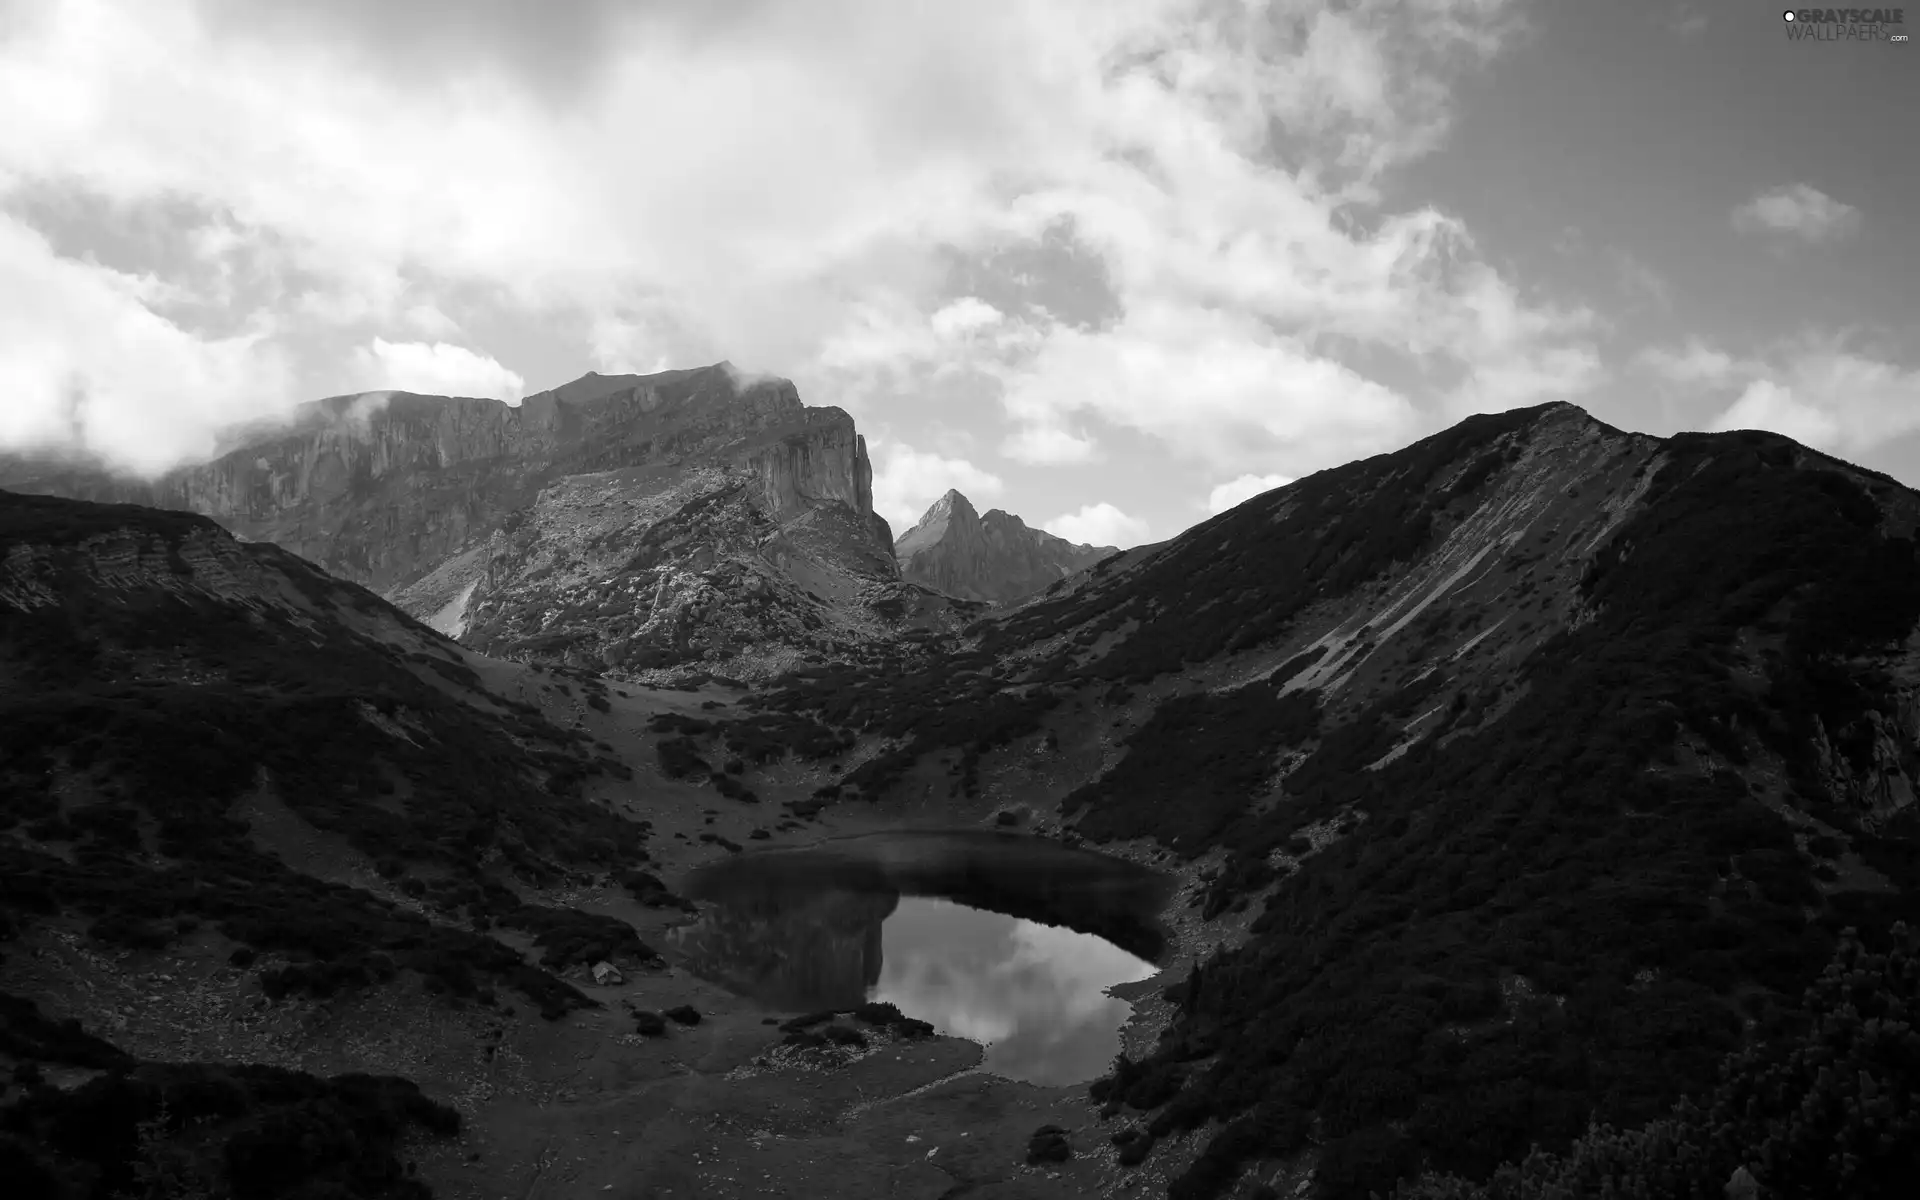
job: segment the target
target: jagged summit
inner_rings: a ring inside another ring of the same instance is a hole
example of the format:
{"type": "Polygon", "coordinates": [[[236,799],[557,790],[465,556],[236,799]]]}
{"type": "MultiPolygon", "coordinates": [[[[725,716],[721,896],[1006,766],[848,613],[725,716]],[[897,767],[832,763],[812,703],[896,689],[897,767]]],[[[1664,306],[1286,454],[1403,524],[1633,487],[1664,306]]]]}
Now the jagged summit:
{"type": "Polygon", "coordinates": [[[996,507],[982,516],[958,489],[951,489],[931,505],[918,523],[896,541],[895,552],[903,577],[965,599],[1010,603],[1033,594],[1115,552],[1114,548],[1079,545],[1027,525],[1018,517],[996,507]]]}
{"type": "Polygon", "coordinates": [[[903,562],[938,542],[956,525],[962,528],[979,525],[979,515],[965,496],[956,489],[950,489],[932,504],[912,528],[895,540],[895,557],[903,562]]]}

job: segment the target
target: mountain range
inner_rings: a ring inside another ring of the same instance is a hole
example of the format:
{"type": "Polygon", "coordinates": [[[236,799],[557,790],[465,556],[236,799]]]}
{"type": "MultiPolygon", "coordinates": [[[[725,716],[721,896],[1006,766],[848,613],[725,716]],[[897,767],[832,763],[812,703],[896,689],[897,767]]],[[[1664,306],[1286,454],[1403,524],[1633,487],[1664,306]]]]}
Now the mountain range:
{"type": "Polygon", "coordinates": [[[200,512],[249,540],[274,542],[388,598],[403,610],[485,652],[630,673],[701,668],[758,679],[809,653],[855,653],[856,647],[977,615],[978,604],[1017,601],[1114,551],[1069,543],[995,509],[982,520],[960,493],[949,492],[896,544],[871,502],[872,468],[863,439],[844,410],[806,407],[789,381],[751,377],[721,364],[648,376],[591,374],[511,406],[497,401],[388,392],[336,397],[299,406],[285,423],[235,430],[223,455],[149,480],[123,477],[87,461],[0,458],[0,485],[28,492],[200,512]]]}
{"type": "Polygon", "coordinates": [[[491,1192],[537,1185],[563,1148],[582,1188],[606,1171],[634,1194],[752,1195],[749,1175],[853,1195],[1262,1195],[1480,1197],[1715,1194],[1738,1169],[1782,1195],[1896,1196],[1920,1169],[1920,1067],[1910,1023],[1920,1012],[1920,493],[1770,433],[1634,435],[1563,403],[1472,418],[1406,448],[1297,479],[1156,546],[1074,547],[950,493],[896,543],[872,510],[864,446],[843,412],[803,408],[790,386],[717,367],[653,377],[592,377],[521,405],[415,397],[322,403],[205,466],[139,485],[71,465],[12,465],[0,495],[0,697],[8,1056],[69,1074],[63,1089],[25,1081],[0,1131],[0,1152],[63,1186],[127,1187],[139,1162],[180,1162],[270,1196],[317,1179],[353,1195],[482,1194],[461,1155],[485,1151],[491,1192]],[[949,1038],[915,1042],[817,1075],[804,1102],[760,1062],[778,1031],[679,975],[655,951],[683,905],[663,880],[741,849],[912,824],[1007,823],[1166,869],[1177,883],[1163,973],[1140,991],[1128,1052],[1085,1092],[946,1078],[966,1063],[949,1038]],[[698,1002],[708,1019],[681,1041],[610,1040],[603,962],[655,1007],[698,1002]],[[1038,1119],[1072,1131],[1082,1151],[1050,1172],[1017,1166],[1015,1144],[1038,1119]],[[329,1158],[295,1149],[364,1117],[366,1134],[329,1158]],[[199,1135],[148,1122],[162,1100],[206,1117],[199,1135]]]}
{"type": "Polygon", "coordinates": [[[895,552],[903,577],[950,595],[999,604],[1016,603],[1117,552],[1117,548],[1076,544],[1044,531],[1030,528],[1018,517],[996,508],[981,516],[962,493],[950,489],[896,542],[895,552]]]}

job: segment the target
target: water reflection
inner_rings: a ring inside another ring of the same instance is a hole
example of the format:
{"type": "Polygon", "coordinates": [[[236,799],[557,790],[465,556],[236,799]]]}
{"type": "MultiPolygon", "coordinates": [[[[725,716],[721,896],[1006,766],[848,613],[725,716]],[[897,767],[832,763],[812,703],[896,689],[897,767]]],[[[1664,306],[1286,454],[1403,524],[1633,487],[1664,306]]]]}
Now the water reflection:
{"type": "Polygon", "coordinates": [[[913,897],[903,899],[883,927],[884,962],[873,996],[934,1025],[937,1030],[987,1044],[986,1069],[1002,1076],[1047,1085],[1083,1082],[1104,1072],[1120,1049],[1119,1029],[1129,1014],[1129,1004],[1103,993],[1115,984],[1148,978],[1156,967],[1098,937],[936,899],[913,897]]]}
{"type": "Polygon", "coordinates": [[[809,849],[742,855],[693,873],[685,892],[709,905],[701,920],[674,933],[671,946],[689,969],[780,1012],[848,1008],[866,999],[884,1000],[943,1031],[987,1043],[987,1070],[1044,1085],[1093,1079],[1111,1063],[1129,1006],[1103,993],[1114,984],[1146,978],[1165,944],[1157,913],[1166,900],[1166,879],[1145,868],[1029,836],[967,832],[892,834],[834,840],[809,849]]]}

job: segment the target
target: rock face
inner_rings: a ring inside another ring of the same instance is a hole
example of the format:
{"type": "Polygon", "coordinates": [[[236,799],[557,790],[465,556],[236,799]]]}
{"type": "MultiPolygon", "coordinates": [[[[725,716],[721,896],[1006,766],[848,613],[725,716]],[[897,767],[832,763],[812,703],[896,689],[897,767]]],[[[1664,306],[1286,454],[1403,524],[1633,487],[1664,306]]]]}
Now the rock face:
{"type": "Polygon", "coordinates": [[[997,508],[981,517],[963,494],[951,489],[928,509],[919,522],[896,542],[895,553],[903,577],[960,598],[1006,604],[1028,597],[1116,552],[1117,548],[1076,544],[1046,532],[1028,527],[1020,518],[997,508]]]}
{"type": "Polygon", "coordinates": [[[829,652],[948,619],[952,602],[900,581],[888,525],[871,507],[871,462],[850,416],[838,408],[807,408],[784,379],[746,380],[725,364],[648,376],[588,376],[511,406],[497,401],[395,393],[335,398],[302,406],[290,427],[249,432],[221,458],[147,482],[113,477],[96,469],[18,460],[0,466],[0,484],[21,491],[193,511],[212,517],[244,539],[274,543],[386,596],[438,629],[496,655],[545,657],[571,665],[649,670],[694,663],[732,663],[727,673],[749,677],[804,654],[829,652]]]}

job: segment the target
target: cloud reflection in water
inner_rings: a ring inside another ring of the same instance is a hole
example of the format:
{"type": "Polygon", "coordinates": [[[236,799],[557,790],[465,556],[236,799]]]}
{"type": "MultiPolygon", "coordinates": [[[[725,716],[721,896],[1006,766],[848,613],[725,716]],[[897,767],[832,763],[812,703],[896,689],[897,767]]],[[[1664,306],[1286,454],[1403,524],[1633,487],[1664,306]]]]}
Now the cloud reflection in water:
{"type": "Polygon", "coordinates": [[[1119,1030],[1130,1010],[1125,1002],[1103,994],[1108,987],[1152,976],[1154,966],[1098,937],[928,897],[907,896],[883,923],[883,967],[872,998],[894,1003],[907,1014],[933,1023],[939,1031],[989,1044],[984,1067],[995,1074],[1044,1086],[1082,1082],[1103,1073],[1119,1050],[1119,1030]]]}

